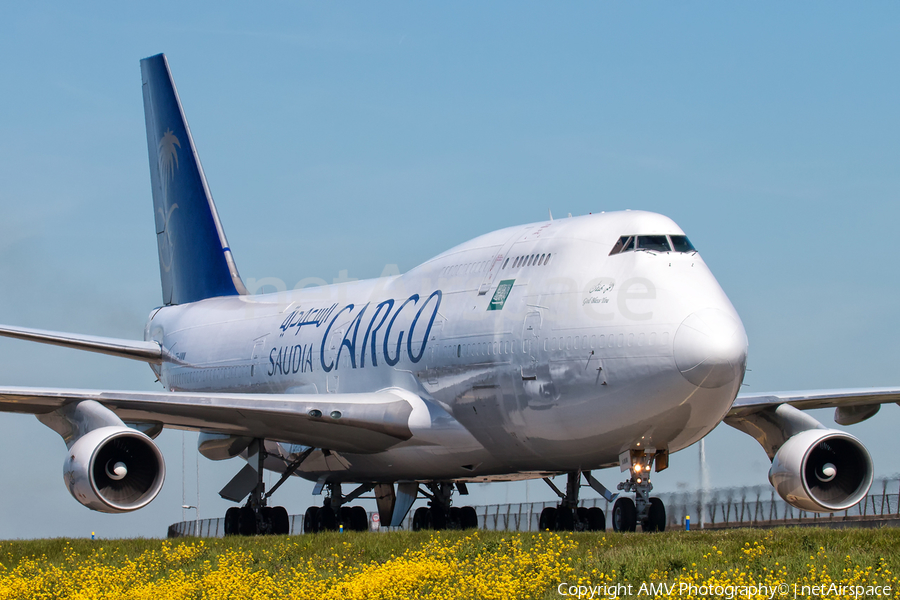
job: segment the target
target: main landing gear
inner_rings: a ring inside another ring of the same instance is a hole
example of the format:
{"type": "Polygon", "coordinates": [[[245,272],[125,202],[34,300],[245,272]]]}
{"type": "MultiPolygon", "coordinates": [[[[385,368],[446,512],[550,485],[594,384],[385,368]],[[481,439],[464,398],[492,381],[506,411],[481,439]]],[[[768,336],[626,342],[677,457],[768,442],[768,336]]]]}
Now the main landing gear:
{"type": "MultiPolygon", "coordinates": [[[[542,510],[539,520],[539,529],[554,531],[604,531],[606,519],[602,509],[595,507],[578,507],[578,499],[581,483],[582,471],[576,471],[567,474],[567,480],[566,493],[561,492],[548,477],[543,479],[560,497],[562,502],[556,507],[547,507],[542,510]]],[[[590,473],[586,472],[585,477],[591,482],[590,473]]]]}
{"type": "MultiPolygon", "coordinates": [[[[426,529],[439,530],[449,529],[456,530],[469,529],[478,527],[477,513],[472,506],[456,507],[451,506],[454,486],[453,482],[437,482],[425,484],[428,491],[420,490],[429,500],[429,505],[425,507],[418,507],[414,513],[412,527],[413,531],[418,531],[426,529]]],[[[462,495],[467,495],[467,489],[465,483],[457,483],[456,486],[462,495]]]]}
{"type": "Polygon", "coordinates": [[[257,465],[255,469],[256,482],[245,505],[241,507],[232,507],[226,511],[224,527],[226,536],[233,535],[249,536],[254,535],[286,535],[290,533],[290,522],[286,508],[278,506],[274,507],[267,506],[268,500],[277,489],[290,477],[314,449],[311,448],[301,454],[299,458],[289,465],[278,482],[266,493],[263,478],[263,467],[267,455],[264,440],[259,439],[254,442],[256,451],[257,465]]]}
{"type": "Polygon", "coordinates": [[[627,497],[617,498],[613,507],[612,520],[613,530],[620,532],[636,532],[636,526],[640,522],[642,531],[647,532],[664,531],[666,526],[666,512],[662,499],[649,497],[653,487],[649,479],[650,471],[655,458],[657,462],[657,472],[667,467],[668,458],[666,453],[651,454],[641,450],[632,450],[620,456],[620,463],[628,468],[630,475],[628,480],[618,485],[617,489],[627,492],[634,492],[635,497],[634,501],[627,497]]]}
{"type": "Polygon", "coordinates": [[[340,530],[342,527],[344,531],[367,531],[369,527],[368,514],[362,506],[345,506],[350,502],[373,489],[374,484],[361,484],[350,494],[345,496],[341,493],[341,483],[327,483],[328,495],[325,499],[322,507],[310,506],[304,516],[304,533],[313,533],[340,530]]]}

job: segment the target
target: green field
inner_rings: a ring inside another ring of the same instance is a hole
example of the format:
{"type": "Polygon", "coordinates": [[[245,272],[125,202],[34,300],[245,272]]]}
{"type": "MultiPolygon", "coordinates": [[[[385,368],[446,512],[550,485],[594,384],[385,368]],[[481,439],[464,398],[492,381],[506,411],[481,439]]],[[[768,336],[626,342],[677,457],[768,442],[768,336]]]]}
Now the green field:
{"type": "MultiPolygon", "coordinates": [[[[0,598],[327,598],[560,598],[559,583],[583,587],[582,592],[594,587],[594,597],[613,596],[611,585],[618,585],[619,596],[645,596],[670,597],[657,586],[667,582],[678,597],[723,597],[727,589],[736,598],[748,586],[787,584],[793,598],[793,585],[892,586],[890,597],[900,596],[900,529],[861,529],[843,530],[784,528],[770,530],[680,531],[657,534],[574,534],[487,532],[397,532],[376,534],[336,533],[292,537],[156,540],[41,540],[0,542],[0,598]],[[641,584],[654,584],[656,594],[639,594],[641,584]]],[[[849,589],[826,597],[858,597],[857,591],[849,589]]]]}

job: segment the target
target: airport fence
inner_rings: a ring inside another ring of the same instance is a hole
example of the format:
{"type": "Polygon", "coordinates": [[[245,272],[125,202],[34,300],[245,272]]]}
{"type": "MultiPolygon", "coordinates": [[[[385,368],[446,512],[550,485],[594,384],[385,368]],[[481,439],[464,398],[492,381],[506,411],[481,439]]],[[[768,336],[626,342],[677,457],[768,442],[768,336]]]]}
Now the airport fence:
{"type": "MultiPolygon", "coordinates": [[[[857,505],[847,510],[833,513],[813,513],[795,508],[785,502],[768,486],[760,486],[658,494],[666,506],[668,528],[684,528],[686,517],[690,517],[692,528],[715,529],[741,527],[760,527],[794,525],[860,526],[900,521],[900,477],[874,481],[868,495],[857,505]]],[[[538,531],[541,510],[558,504],[554,501],[475,506],[479,528],[489,530],[520,531],[538,531]]],[[[180,522],[169,526],[168,537],[224,537],[224,517],[180,522]]],[[[607,528],[611,528],[611,504],[603,498],[584,499],[580,506],[602,508],[607,518],[607,528]]],[[[303,515],[291,515],[290,530],[292,535],[303,534],[303,515]]],[[[411,511],[399,529],[411,529],[413,509],[411,511]]],[[[373,523],[374,512],[369,512],[369,522],[373,523]]]]}

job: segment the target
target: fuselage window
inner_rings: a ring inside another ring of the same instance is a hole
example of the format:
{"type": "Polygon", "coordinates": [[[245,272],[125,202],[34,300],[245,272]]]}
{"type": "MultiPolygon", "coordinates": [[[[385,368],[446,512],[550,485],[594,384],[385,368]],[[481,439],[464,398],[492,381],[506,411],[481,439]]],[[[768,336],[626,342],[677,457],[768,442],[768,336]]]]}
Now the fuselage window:
{"type": "Polygon", "coordinates": [[[534,260],[536,255],[531,255],[529,262],[529,266],[533,265],[534,264],[534,260]]]}
{"type": "Polygon", "coordinates": [[[677,252],[687,253],[696,251],[694,247],[685,235],[672,235],[670,237],[673,249],[677,252]]]}
{"type": "Polygon", "coordinates": [[[551,256],[552,255],[548,253],[546,258],[544,262],[544,266],[545,265],[549,264],[551,256]]]}
{"type": "Polygon", "coordinates": [[[671,251],[667,236],[663,235],[654,235],[646,236],[642,235],[638,237],[638,249],[661,252],[667,252],[671,251]]]}
{"type": "Polygon", "coordinates": [[[542,266],[543,265],[543,261],[545,257],[545,255],[541,255],[537,262],[538,266],[542,266]]]}
{"type": "Polygon", "coordinates": [[[504,269],[507,267],[507,263],[508,265],[510,259],[508,258],[505,259],[505,260],[502,268],[504,269]]]}

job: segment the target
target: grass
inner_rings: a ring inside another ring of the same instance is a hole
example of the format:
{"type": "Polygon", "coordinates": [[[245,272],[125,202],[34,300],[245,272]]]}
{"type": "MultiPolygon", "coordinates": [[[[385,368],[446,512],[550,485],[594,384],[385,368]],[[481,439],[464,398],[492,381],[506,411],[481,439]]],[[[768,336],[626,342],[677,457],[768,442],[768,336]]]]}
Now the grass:
{"type": "MultiPolygon", "coordinates": [[[[556,589],[560,582],[585,585],[631,584],[636,593],[641,583],[662,582],[739,586],[764,583],[864,585],[891,584],[897,596],[900,585],[900,529],[844,529],[783,528],[770,530],[676,531],[659,534],[571,534],[491,532],[396,532],[376,534],[334,533],[292,537],[156,540],[103,540],[61,539],[0,542],[0,598],[214,598],[521,598],[561,598],[556,589]]],[[[854,597],[850,593],[828,597],[854,597]]]]}

